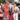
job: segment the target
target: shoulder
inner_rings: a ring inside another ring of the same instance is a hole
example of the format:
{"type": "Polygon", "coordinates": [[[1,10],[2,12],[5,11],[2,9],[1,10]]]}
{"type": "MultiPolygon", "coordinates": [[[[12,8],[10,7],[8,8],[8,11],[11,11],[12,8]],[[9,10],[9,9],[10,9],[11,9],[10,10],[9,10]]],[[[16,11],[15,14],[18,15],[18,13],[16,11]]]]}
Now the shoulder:
{"type": "Polygon", "coordinates": [[[16,10],[19,11],[19,9],[20,8],[16,7],[16,10]]]}
{"type": "Polygon", "coordinates": [[[17,7],[16,5],[16,9],[19,9],[18,5],[17,7]]]}

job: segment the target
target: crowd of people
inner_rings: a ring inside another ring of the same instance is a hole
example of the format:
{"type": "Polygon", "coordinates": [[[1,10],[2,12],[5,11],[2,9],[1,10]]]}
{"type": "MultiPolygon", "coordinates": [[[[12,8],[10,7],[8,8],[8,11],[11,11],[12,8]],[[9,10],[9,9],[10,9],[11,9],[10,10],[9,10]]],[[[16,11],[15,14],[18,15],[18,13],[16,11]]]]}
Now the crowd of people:
{"type": "Polygon", "coordinates": [[[0,8],[0,20],[18,20],[18,16],[19,10],[18,5],[17,7],[16,2],[13,2],[13,4],[10,0],[10,2],[8,1],[4,3],[4,2],[1,3],[0,8]]]}

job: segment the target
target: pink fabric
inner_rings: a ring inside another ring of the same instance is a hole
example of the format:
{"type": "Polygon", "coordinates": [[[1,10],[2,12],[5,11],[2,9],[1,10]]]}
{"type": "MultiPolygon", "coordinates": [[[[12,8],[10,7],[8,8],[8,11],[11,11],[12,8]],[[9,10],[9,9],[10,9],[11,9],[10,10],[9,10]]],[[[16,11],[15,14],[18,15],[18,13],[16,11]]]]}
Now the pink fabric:
{"type": "Polygon", "coordinates": [[[10,20],[13,20],[13,16],[10,16],[10,20]]]}
{"type": "Polygon", "coordinates": [[[7,16],[9,12],[5,12],[5,14],[4,12],[5,16],[7,16]]]}
{"type": "Polygon", "coordinates": [[[4,11],[5,16],[7,16],[9,12],[8,11],[8,6],[5,6],[4,9],[5,13],[4,11]]]}

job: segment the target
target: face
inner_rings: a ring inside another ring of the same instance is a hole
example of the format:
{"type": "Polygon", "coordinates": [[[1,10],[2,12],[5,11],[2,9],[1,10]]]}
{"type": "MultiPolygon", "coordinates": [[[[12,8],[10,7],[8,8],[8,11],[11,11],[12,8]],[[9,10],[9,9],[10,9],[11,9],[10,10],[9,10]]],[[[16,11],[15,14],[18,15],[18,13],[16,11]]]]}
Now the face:
{"type": "Polygon", "coordinates": [[[16,6],[16,4],[13,5],[16,6]]]}
{"type": "Polygon", "coordinates": [[[16,6],[16,2],[12,3],[15,5],[13,6],[16,6]]]}
{"type": "Polygon", "coordinates": [[[9,5],[9,2],[7,0],[6,5],[9,5]]]}

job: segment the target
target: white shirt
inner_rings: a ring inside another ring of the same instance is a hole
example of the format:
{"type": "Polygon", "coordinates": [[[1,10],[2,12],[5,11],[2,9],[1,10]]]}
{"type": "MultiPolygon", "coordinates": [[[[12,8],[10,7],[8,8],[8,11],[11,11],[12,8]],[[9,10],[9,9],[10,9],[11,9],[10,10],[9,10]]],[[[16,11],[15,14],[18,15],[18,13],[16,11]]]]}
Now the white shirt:
{"type": "Polygon", "coordinates": [[[12,7],[14,6],[10,3],[9,6],[11,10],[11,6],[12,7]]]}
{"type": "MultiPolygon", "coordinates": [[[[19,12],[19,8],[17,6],[15,7],[17,12],[19,12]]],[[[14,7],[13,5],[12,12],[14,12],[14,7]]]]}
{"type": "Polygon", "coordinates": [[[14,20],[18,20],[18,13],[14,14],[16,13],[13,14],[14,20]],[[16,16],[16,17],[15,18],[15,16],[16,16]]]}
{"type": "MultiPolygon", "coordinates": [[[[14,16],[14,20],[15,20],[15,14],[16,16],[16,20],[18,20],[18,16],[19,8],[17,7],[15,7],[17,11],[16,15],[15,12],[13,16],[14,16]]],[[[14,12],[14,6],[12,11],[14,12]]]]}
{"type": "Polygon", "coordinates": [[[10,2],[9,7],[11,12],[11,9],[13,6],[10,2]]]}

